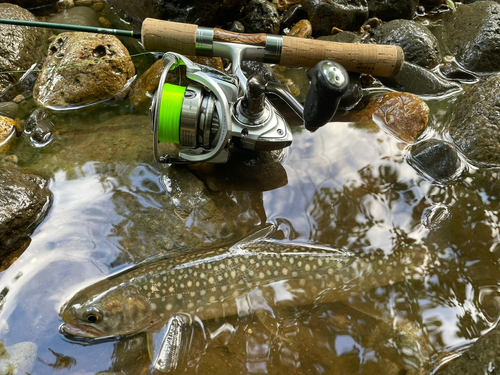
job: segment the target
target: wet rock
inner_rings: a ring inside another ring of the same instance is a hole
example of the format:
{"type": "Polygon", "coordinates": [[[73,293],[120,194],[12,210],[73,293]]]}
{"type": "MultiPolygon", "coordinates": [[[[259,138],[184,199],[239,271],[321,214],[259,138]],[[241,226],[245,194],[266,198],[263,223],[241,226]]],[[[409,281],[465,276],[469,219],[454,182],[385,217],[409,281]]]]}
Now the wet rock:
{"type": "Polygon", "coordinates": [[[493,1],[479,1],[472,4],[457,7],[456,11],[451,13],[445,18],[444,29],[444,40],[451,53],[453,54],[459,63],[469,70],[480,72],[495,72],[500,71],[500,35],[499,31],[500,17],[500,4],[493,1]]]}
{"type": "Polygon", "coordinates": [[[16,131],[20,128],[16,121],[7,117],[0,116],[0,153],[8,153],[10,149],[10,145],[12,141],[16,135],[16,131]]]}
{"type": "Polygon", "coordinates": [[[296,23],[288,35],[289,36],[304,38],[311,38],[312,34],[312,26],[310,22],[308,20],[304,19],[296,23]]]}
{"type": "Polygon", "coordinates": [[[353,32],[347,31],[342,31],[342,32],[334,34],[335,35],[322,36],[317,39],[322,40],[323,40],[342,43],[360,43],[362,39],[361,40],[361,36],[353,32]]]}
{"type": "Polygon", "coordinates": [[[233,21],[228,29],[228,31],[229,31],[237,33],[243,33],[245,32],[245,28],[242,23],[238,21],[233,21]]]}
{"type": "Polygon", "coordinates": [[[306,19],[307,18],[307,14],[303,8],[301,4],[296,4],[294,5],[293,5],[285,11],[283,13],[281,19],[281,26],[284,27],[291,27],[297,22],[302,19],[306,19]]]}
{"type": "Polygon", "coordinates": [[[370,17],[377,17],[385,21],[388,21],[396,19],[412,19],[419,4],[419,0],[368,0],[368,4],[369,12],[370,17]]]}
{"type": "Polygon", "coordinates": [[[107,1],[120,16],[133,24],[135,28],[140,29],[143,20],[148,17],[178,22],[196,24],[202,26],[212,26],[228,24],[238,18],[243,7],[247,1],[243,0],[217,0],[209,2],[202,0],[136,0],[132,1],[114,0],[107,1]]]}
{"type": "Polygon", "coordinates": [[[406,61],[428,68],[433,68],[441,61],[441,55],[436,37],[432,34],[428,28],[414,21],[406,20],[393,20],[378,27],[372,30],[372,40],[376,43],[381,44],[398,45],[403,49],[406,61]]]}
{"type": "MultiPolygon", "coordinates": [[[[27,9],[36,8],[41,7],[46,5],[50,5],[58,2],[60,0],[10,0],[8,1],[10,4],[14,4],[20,7],[27,9]]],[[[5,2],[7,1],[3,1],[1,2],[5,2]]]]}
{"type": "Polygon", "coordinates": [[[346,92],[342,97],[341,101],[339,103],[338,111],[339,115],[342,111],[347,111],[352,109],[362,100],[363,96],[362,85],[361,86],[360,74],[353,72],[349,72],[349,86],[346,92]]]}
{"type": "Polygon", "coordinates": [[[464,168],[463,164],[458,155],[457,151],[453,145],[447,142],[435,139],[430,139],[418,143],[412,146],[410,156],[407,160],[409,164],[413,166],[416,170],[432,181],[437,183],[444,184],[459,177],[464,168]]]}
{"type": "MultiPolygon", "coordinates": [[[[0,71],[8,71],[27,70],[34,64],[41,61],[43,54],[42,49],[45,42],[46,34],[45,29],[28,27],[22,27],[11,25],[0,25],[0,71]]],[[[36,21],[36,18],[28,11],[18,6],[12,4],[0,3],[0,12],[1,18],[8,19],[15,19],[29,21],[36,21]]],[[[0,94],[4,92],[8,87],[17,83],[24,73],[0,73],[0,94]]],[[[13,98],[16,94],[11,95],[13,98]]]]}
{"type": "Polygon", "coordinates": [[[11,118],[15,118],[18,111],[19,106],[17,103],[11,102],[3,102],[1,103],[0,104],[0,114],[2,114],[6,116],[11,118]]]}
{"type": "Polygon", "coordinates": [[[500,113],[498,109],[500,106],[500,75],[492,75],[476,84],[458,101],[453,113],[450,123],[450,134],[454,142],[462,152],[471,161],[479,166],[488,167],[496,167],[500,166],[500,132],[499,128],[500,120],[500,113]]]}
{"type": "Polygon", "coordinates": [[[48,117],[44,109],[42,108],[36,108],[30,115],[25,122],[24,127],[24,131],[28,134],[30,134],[30,138],[33,143],[38,146],[43,146],[49,143],[53,136],[54,124],[48,117]]]}
{"type": "Polygon", "coordinates": [[[127,86],[136,72],[127,50],[119,40],[114,36],[99,34],[79,33],[62,33],[50,45],[46,61],[43,66],[44,70],[40,75],[35,85],[33,95],[35,100],[39,106],[50,108],[65,108],[92,104],[118,96],[126,94],[127,86]],[[66,67],[63,69],[57,69],[62,66],[66,67]]]}
{"type": "Polygon", "coordinates": [[[11,346],[5,347],[2,341],[0,341],[0,374],[28,374],[32,372],[35,363],[38,346],[32,342],[21,342],[11,346]]]}
{"type": "MultiPolygon", "coordinates": [[[[151,104],[151,99],[158,87],[161,74],[163,70],[163,64],[162,60],[159,60],[154,64],[144,73],[141,76],[134,85],[131,90],[129,96],[131,104],[139,111],[143,111],[149,108],[151,104]]],[[[193,62],[211,67],[224,72],[223,64],[221,58],[216,57],[212,58],[199,56],[188,56],[193,62]]],[[[178,84],[179,80],[178,76],[176,72],[172,72],[167,77],[167,82],[173,84],[178,84]]],[[[188,81],[183,81],[181,84],[186,85],[188,81]]]]}
{"type": "Polygon", "coordinates": [[[391,92],[379,96],[369,103],[366,108],[350,117],[350,120],[357,122],[362,126],[367,127],[372,127],[376,126],[387,131],[399,139],[410,144],[413,143],[426,127],[428,121],[429,109],[425,102],[420,99],[415,95],[409,93],[391,92]]]}
{"type": "Polygon", "coordinates": [[[314,36],[329,35],[334,26],[342,30],[347,30],[354,31],[359,29],[368,18],[368,6],[366,0],[340,0],[336,1],[330,0],[302,0],[302,6],[306,11],[313,28],[313,32],[314,36]]]}
{"type": "Polygon", "coordinates": [[[101,26],[98,20],[97,14],[91,9],[87,7],[79,6],[67,9],[62,12],[55,15],[46,21],[54,23],[59,23],[71,25],[77,25],[97,27],[101,26]]]}
{"type": "Polygon", "coordinates": [[[301,2],[301,0],[273,0],[272,2],[273,4],[279,12],[281,12],[285,11],[291,7],[293,5],[295,5],[301,2]]]}
{"type": "Polygon", "coordinates": [[[403,66],[400,72],[394,77],[389,78],[385,77],[379,77],[379,80],[386,86],[397,91],[410,92],[419,95],[423,95],[436,96],[448,94],[462,90],[461,86],[458,84],[441,78],[431,71],[415,64],[404,62],[403,66]]]}
{"type": "Polygon", "coordinates": [[[34,175],[22,173],[16,169],[8,168],[2,166],[0,169],[0,256],[18,248],[20,242],[22,243],[46,213],[50,202],[50,192],[46,186],[46,181],[40,177],[34,175]]]}
{"type": "Polygon", "coordinates": [[[500,356],[498,356],[498,351],[500,347],[500,328],[497,324],[495,328],[483,335],[475,342],[462,354],[457,358],[450,362],[443,368],[434,374],[438,375],[473,375],[496,374],[500,368],[500,356]]]}
{"type": "Polygon", "coordinates": [[[278,34],[280,29],[280,18],[275,6],[267,0],[251,0],[245,7],[243,11],[243,18],[239,20],[244,26],[247,33],[265,33],[278,34]]]}
{"type": "Polygon", "coordinates": [[[446,79],[463,83],[469,83],[469,84],[477,82],[478,78],[477,76],[471,73],[466,71],[462,68],[455,65],[449,64],[443,64],[439,66],[439,71],[446,79]]]}

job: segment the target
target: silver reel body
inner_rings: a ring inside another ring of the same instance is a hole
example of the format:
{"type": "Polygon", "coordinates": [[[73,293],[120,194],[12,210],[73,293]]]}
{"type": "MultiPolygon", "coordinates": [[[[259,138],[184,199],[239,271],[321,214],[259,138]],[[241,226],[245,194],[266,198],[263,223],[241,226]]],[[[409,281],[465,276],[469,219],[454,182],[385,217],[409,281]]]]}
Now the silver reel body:
{"type": "MultiPolygon", "coordinates": [[[[228,145],[234,137],[239,139],[242,146],[247,149],[258,151],[267,151],[281,149],[290,145],[292,141],[291,130],[283,117],[265,97],[261,99],[263,104],[258,111],[245,111],[242,107],[246,91],[246,82],[212,68],[194,63],[186,57],[176,53],[169,52],[163,55],[163,70],[157,91],[154,96],[150,110],[154,137],[154,150],[155,160],[162,163],[187,164],[203,162],[224,163],[228,160],[228,145]],[[160,155],[158,146],[159,140],[158,134],[162,126],[178,126],[174,124],[161,124],[161,114],[166,78],[170,71],[181,65],[186,65],[186,77],[194,83],[187,86],[180,108],[174,110],[180,110],[179,131],[179,145],[184,148],[179,152],[179,158],[173,158],[168,155],[160,155]]],[[[237,78],[242,74],[235,74],[237,78]]]]}

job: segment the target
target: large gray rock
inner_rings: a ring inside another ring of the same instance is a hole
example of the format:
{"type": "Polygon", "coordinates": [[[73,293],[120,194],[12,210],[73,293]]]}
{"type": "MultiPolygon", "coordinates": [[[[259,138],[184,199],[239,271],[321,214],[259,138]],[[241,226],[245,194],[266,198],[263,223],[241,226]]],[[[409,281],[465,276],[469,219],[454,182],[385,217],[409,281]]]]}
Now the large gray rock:
{"type": "Polygon", "coordinates": [[[217,0],[213,1],[197,0],[137,0],[131,1],[113,0],[106,1],[112,6],[114,11],[127,20],[133,23],[136,28],[140,28],[143,20],[148,17],[185,23],[191,23],[203,26],[208,26],[223,25],[232,21],[239,16],[241,10],[247,1],[243,0],[217,0]]]}
{"type": "Polygon", "coordinates": [[[313,28],[313,36],[330,35],[333,26],[343,30],[357,31],[368,18],[368,6],[366,0],[302,0],[302,5],[307,13],[313,28]]]}
{"type": "Polygon", "coordinates": [[[479,1],[472,4],[460,6],[455,12],[451,13],[445,19],[443,36],[447,47],[457,60],[460,63],[468,69],[479,72],[496,72],[500,71],[500,24],[500,4],[493,1],[479,1]]]}
{"type": "Polygon", "coordinates": [[[441,58],[438,42],[436,38],[427,27],[417,22],[408,20],[394,20],[379,26],[372,31],[372,38],[374,42],[379,44],[398,45],[403,49],[406,61],[414,63],[427,68],[433,68],[440,62],[441,58]]]}
{"type": "Polygon", "coordinates": [[[412,19],[419,4],[419,0],[368,0],[369,16],[372,17],[376,17],[386,21],[397,19],[412,19]]]}
{"type": "MultiPolygon", "coordinates": [[[[45,29],[10,25],[2,25],[0,27],[0,71],[7,71],[27,70],[34,64],[41,61],[43,56],[42,47],[45,42],[46,33],[45,29]]],[[[0,18],[7,19],[15,19],[27,21],[36,21],[36,18],[28,11],[16,5],[2,3],[0,6],[0,18]]],[[[0,73],[0,95],[10,86],[16,84],[23,74],[21,73],[0,73]]]]}
{"type": "Polygon", "coordinates": [[[101,26],[98,20],[98,16],[96,12],[90,8],[85,6],[79,6],[68,9],[56,14],[52,17],[47,20],[48,22],[57,23],[67,24],[72,25],[77,25],[97,27],[101,27],[101,26]]]}
{"type": "Polygon", "coordinates": [[[47,58],[43,66],[43,70],[36,82],[33,93],[34,98],[38,105],[49,108],[60,108],[75,107],[92,104],[122,95],[126,95],[126,88],[135,73],[135,68],[126,49],[116,36],[76,32],[66,32],[59,35],[50,45],[47,58]]]}
{"type": "Polygon", "coordinates": [[[33,230],[35,225],[41,220],[48,209],[51,195],[46,186],[46,182],[43,178],[29,174],[25,174],[15,169],[10,169],[0,166],[0,257],[11,251],[15,250],[19,245],[33,230]]]}
{"type": "Polygon", "coordinates": [[[469,92],[465,94],[457,104],[451,119],[450,130],[450,134],[453,140],[458,147],[475,165],[486,167],[500,167],[500,112],[498,109],[500,106],[500,75],[493,75],[472,86],[469,92]]]}

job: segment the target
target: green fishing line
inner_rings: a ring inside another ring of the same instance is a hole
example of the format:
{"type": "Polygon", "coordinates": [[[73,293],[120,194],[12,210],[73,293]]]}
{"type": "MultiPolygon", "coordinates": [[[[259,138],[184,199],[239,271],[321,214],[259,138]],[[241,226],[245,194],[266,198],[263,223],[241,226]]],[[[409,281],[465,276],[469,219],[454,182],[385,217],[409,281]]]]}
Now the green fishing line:
{"type": "Polygon", "coordinates": [[[186,87],[169,84],[164,84],[158,121],[158,140],[161,142],[166,142],[179,144],[179,136],[180,116],[186,87]]]}

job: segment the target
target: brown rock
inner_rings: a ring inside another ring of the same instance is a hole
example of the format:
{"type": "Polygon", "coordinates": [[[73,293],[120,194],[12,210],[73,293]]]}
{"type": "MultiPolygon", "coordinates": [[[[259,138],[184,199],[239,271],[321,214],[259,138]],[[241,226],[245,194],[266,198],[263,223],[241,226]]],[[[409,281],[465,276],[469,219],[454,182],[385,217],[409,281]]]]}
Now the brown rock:
{"type": "Polygon", "coordinates": [[[116,36],[98,34],[66,32],[58,35],[49,48],[48,55],[41,73],[36,82],[33,93],[34,98],[39,106],[51,108],[64,108],[92,104],[126,93],[126,85],[136,72],[127,50],[116,36]]]}
{"type": "Polygon", "coordinates": [[[303,38],[311,38],[312,34],[312,26],[309,20],[305,19],[303,19],[296,23],[293,27],[288,35],[289,36],[303,38]]]}
{"type": "Polygon", "coordinates": [[[93,2],[93,0],[75,0],[74,2],[76,6],[91,6],[93,2]]]}
{"type": "Polygon", "coordinates": [[[112,24],[106,17],[101,16],[98,20],[101,26],[105,28],[112,28],[112,24]]]}
{"type": "Polygon", "coordinates": [[[104,2],[95,2],[91,7],[96,13],[100,12],[104,9],[105,5],[104,2]]]}
{"type": "Polygon", "coordinates": [[[20,129],[19,125],[16,121],[6,117],[0,116],[0,154],[7,153],[10,149],[12,139],[15,139],[16,130],[19,131],[20,129]]]}
{"type": "Polygon", "coordinates": [[[301,0],[274,0],[272,1],[276,8],[279,12],[282,12],[286,10],[291,6],[295,4],[297,4],[301,2],[301,0]]]}
{"type": "Polygon", "coordinates": [[[392,92],[381,95],[367,105],[365,109],[350,117],[349,120],[357,122],[361,126],[369,128],[378,127],[386,130],[399,139],[403,141],[411,144],[426,127],[428,120],[429,109],[426,103],[419,98],[414,94],[398,92],[392,92]]]}
{"type": "MultiPolygon", "coordinates": [[[[162,60],[159,60],[148,69],[137,81],[131,90],[129,97],[131,104],[140,111],[146,110],[150,106],[152,97],[156,91],[158,86],[161,74],[163,70],[163,65],[162,60]]],[[[209,66],[224,72],[222,60],[218,57],[214,58],[191,56],[187,57],[196,63],[209,66]]],[[[167,82],[173,84],[178,84],[178,75],[176,71],[173,71],[167,77],[167,82]]],[[[181,85],[187,85],[184,80],[181,85]]]]}
{"type": "MultiPolygon", "coordinates": [[[[13,25],[2,24],[0,27],[0,71],[5,72],[0,74],[0,93],[17,82],[23,76],[24,72],[14,73],[6,73],[8,72],[23,71],[28,69],[35,63],[40,61],[43,55],[42,47],[46,39],[46,30],[41,28],[25,27],[21,27],[13,25]]],[[[34,15],[28,11],[16,5],[5,3],[0,3],[0,18],[7,19],[12,19],[24,21],[37,21],[34,15]]]]}

